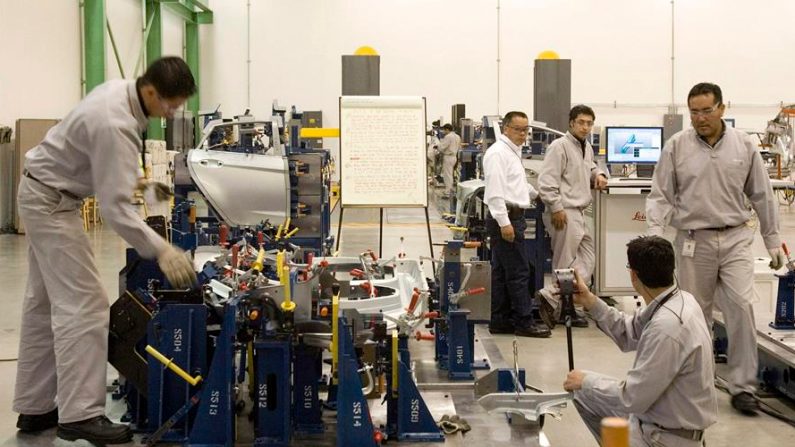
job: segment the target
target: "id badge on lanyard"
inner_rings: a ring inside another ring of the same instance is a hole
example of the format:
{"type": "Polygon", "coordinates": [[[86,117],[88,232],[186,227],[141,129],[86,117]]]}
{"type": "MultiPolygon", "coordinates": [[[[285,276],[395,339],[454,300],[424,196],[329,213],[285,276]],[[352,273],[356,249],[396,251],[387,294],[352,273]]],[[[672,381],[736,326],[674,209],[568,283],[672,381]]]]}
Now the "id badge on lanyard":
{"type": "Polygon", "coordinates": [[[694,239],[694,231],[689,229],[687,238],[684,242],[682,250],[682,255],[686,257],[694,257],[696,242],[694,239]]]}

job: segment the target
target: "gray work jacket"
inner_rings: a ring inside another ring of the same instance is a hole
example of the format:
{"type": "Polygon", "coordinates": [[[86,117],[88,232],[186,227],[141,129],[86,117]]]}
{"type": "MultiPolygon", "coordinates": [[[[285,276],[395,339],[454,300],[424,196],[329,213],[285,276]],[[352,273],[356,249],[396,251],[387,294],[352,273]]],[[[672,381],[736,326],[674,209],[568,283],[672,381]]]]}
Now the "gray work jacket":
{"type": "Polygon", "coordinates": [[[671,429],[686,429],[703,430],[717,421],[717,399],[714,381],[712,339],[699,304],[691,294],[672,287],[658,296],[643,310],[627,315],[599,300],[590,311],[599,328],[615,342],[622,351],[637,351],[634,363],[623,381],[586,373],[581,391],[586,399],[595,401],[624,413],[634,414],[640,420],[671,429]],[[669,292],[673,292],[669,300],[657,310],[659,303],[669,292]]]}
{"type": "Polygon", "coordinates": [[[647,223],[652,234],[661,234],[667,223],[679,230],[694,230],[741,225],[750,219],[751,213],[746,204],[746,196],[759,217],[761,235],[767,249],[780,247],[778,207],[767,172],[758,150],[748,135],[741,131],[725,126],[725,131],[713,148],[700,138],[695,129],[689,128],[677,133],[667,141],[653,176],[652,190],[646,201],[647,223]]]}
{"type": "Polygon", "coordinates": [[[169,244],[146,225],[132,204],[131,200],[139,175],[139,162],[142,145],[142,134],[147,127],[148,121],[138,97],[135,81],[113,80],[96,87],[60,122],[49,131],[42,142],[26,154],[25,168],[40,182],[55,189],[67,191],[82,198],[96,194],[104,220],[145,258],[154,258],[169,244]]]}
{"type": "Polygon", "coordinates": [[[604,174],[594,163],[592,146],[586,141],[584,153],[580,142],[568,131],[566,135],[553,141],[547,149],[538,179],[539,194],[549,211],[554,213],[567,208],[585,209],[592,201],[591,186],[597,175],[604,174]]]}

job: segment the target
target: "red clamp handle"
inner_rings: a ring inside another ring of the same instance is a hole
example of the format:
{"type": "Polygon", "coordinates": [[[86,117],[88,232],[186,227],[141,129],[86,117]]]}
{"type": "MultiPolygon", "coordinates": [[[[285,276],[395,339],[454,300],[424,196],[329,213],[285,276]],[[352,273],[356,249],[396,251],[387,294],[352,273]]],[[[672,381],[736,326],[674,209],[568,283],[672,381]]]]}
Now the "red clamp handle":
{"type": "Polygon", "coordinates": [[[478,288],[474,288],[464,291],[463,296],[468,296],[480,294],[485,292],[487,288],[483,287],[476,287],[478,288]]]}
{"type": "Polygon", "coordinates": [[[413,314],[420,296],[419,290],[415,289],[412,295],[410,303],[408,308],[407,309],[408,313],[413,314]]]}
{"type": "Polygon", "coordinates": [[[419,341],[432,341],[436,338],[433,334],[427,333],[423,333],[419,331],[415,331],[415,339],[419,341]]]}

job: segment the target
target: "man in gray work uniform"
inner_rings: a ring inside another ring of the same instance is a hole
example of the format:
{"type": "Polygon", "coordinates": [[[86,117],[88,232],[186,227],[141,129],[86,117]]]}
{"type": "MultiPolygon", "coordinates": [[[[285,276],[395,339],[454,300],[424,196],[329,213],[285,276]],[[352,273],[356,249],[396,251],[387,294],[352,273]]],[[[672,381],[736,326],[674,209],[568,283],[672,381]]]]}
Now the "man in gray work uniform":
{"type": "Polygon", "coordinates": [[[443,127],[444,136],[440,142],[439,146],[439,150],[442,155],[442,174],[444,182],[444,186],[445,190],[443,198],[449,198],[455,193],[454,186],[454,171],[457,160],[457,155],[461,146],[461,138],[455,133],[451,124],[445,124],[443,127]]]}
{"type": "Polygon", "coordinates": [[[646,307],[629,316],[608,305],[590,292],[580,275],[574,300],[588,310],[599,328],[624,351],[636,351],[635,361],[624,380],[576,369],[569,372],[563,388],[574,393],[574,404],[593,435],[600,441],[600,423],[602,418],[611,416],[630,417],[630,446],[694,447],[702,445],[704,430],[717,421],[717,398],[714,383],[713,355],[711,337],[698,302],[690,293],[680,290],[674,282],[675,256],[671,242],[657,236],[642,236],[630,241],[627,246],[628,267],[632,284],[636,292],[643,297],[646,307]]]}
{"type": "Polygon", "coordinates": [[[67,440],[85,439],[95,444],[113,444],[129,442],[133,435],[127,425],[111,423],[105,415],[107,350],[109,317],[109,304],[79,212],[82,198],[97,194],[104,220],[145,258],[157,258],[161,269],[173,287],[189,287],[196,279],[190,260],[145,224],[131,203],[132,194],[137,185],[142,137],[150,117],[170,117],[196,90],[194,78],[183,60],[173,57],[155,61],[141,78],[131,81],[113,80],[96,87],[59,123],[49,131],[41,143],[26,154],[24,175],[19,186],[18,199],[19,214],[26,228],[29,269],[22,315],[19,354],[13,410],[19,414],[17,426],[23,432],[36,432],[58,426],[57,436],[67,440]]]}
{"type": "MultiPolygon", "coordinates": [[[[574,268],[587,283],[593,272],[595,263],[595,252],[593,236],[586,221],[584,211],[592,202],[591,188],[598,189],[606,189],[607,181],[606,173],[597,168],[593,158],[593,149],[587,139],[595,122],[595,114],[590,107],[583,105],[576,105],[569,112],[569,130],[566,135],[556,140],[547,148],[538,181],[539,194],[546,207],[543,219],[544,224],[551,238],[553,256],[552,263],[553,269],[574,268]]],[[[553,286],[549,285],[536,293],[540,308],[540,314],[547,325],[552,329],[560,317],[560,305],[552,290],[553,286]]],[[[582,316],[575,316],[572,321],[573,326],[588,327],[587,320],[582,316]]]]}
{"type": "Polygon", "coordinates": [[[710,329],[714,302],[722,312],[728,336],[729,390],[733,407],[744,414],[755,415],[758,404],[753,394],[756,387],[758,362],[755,323],[750,299],[753,295],[754,265],[751,251],[754,229],[748,223],[752,215],[746,204],[746,197],[756,212],[762,237],[772,259],[770,267],[780,269],[784,263],[778,227],[778,207],[767,173],[758,150],[747,134],[727,126],[722,119],[725,107],[720,87],[710,83],[699,83],[690,90],[688,98],[692,127],[676,134],[667,141],[654,174],[652,188],[646,203],[646,215],[650,234],[661,235],[667,223],[677,230],[675,242],[680,286],[698,298],[710,329]]]}

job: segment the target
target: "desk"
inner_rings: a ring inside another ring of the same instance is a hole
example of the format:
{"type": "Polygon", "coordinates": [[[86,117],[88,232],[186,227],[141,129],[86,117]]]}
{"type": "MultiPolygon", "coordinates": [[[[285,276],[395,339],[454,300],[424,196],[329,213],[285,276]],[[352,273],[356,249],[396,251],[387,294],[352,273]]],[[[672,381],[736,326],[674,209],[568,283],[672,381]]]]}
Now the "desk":
{"type": "MultiPolygon", "coordinates": [[[[595,294],[599,296],[628,296],[637,294],[632,287],[627,269],[626,245],[632,239],[647,232],[645,209],[647,197],[651,190],[651,179],[647,178],[632,179],[626,178],[611,178],[605,191],[594,191],[594,215],[596,262],[594,275],[595,294]]],[[[665,237],[671,241],[675,235],[675,230],[666,227],[665,237]]]]}

